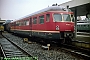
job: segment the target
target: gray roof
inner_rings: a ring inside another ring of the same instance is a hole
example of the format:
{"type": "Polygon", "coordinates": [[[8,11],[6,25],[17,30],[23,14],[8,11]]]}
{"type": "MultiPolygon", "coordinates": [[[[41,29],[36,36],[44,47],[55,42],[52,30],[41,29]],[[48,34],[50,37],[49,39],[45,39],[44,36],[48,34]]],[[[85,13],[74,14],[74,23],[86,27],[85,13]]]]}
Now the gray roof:
{"type": "Polygon", "coordinates": [[[19,19],[18,20],[31,16],[36,14],[48,11],[57,11],[55,10],[60,11],[65,11],[66,10],[66,11],[68,10],[64,8],[60,6],[51,6],[49,7],[48,7],[38,11],[28,15],[23,17],[19,19]]]}

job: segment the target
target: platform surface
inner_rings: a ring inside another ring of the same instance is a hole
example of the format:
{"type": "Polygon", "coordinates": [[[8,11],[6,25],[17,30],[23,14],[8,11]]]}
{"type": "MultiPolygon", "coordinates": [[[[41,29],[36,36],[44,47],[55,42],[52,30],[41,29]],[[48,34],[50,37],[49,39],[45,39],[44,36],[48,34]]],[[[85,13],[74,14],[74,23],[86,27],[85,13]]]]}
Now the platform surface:
{"type": "Polygon", "coordinates": [[[74,40],[78,40],[88,42],[90,42],[90,33],[85,33],[87,32],[83,33],[85,32],[78,32],[77,35],[76,39],[75,37],[74,40]]]}

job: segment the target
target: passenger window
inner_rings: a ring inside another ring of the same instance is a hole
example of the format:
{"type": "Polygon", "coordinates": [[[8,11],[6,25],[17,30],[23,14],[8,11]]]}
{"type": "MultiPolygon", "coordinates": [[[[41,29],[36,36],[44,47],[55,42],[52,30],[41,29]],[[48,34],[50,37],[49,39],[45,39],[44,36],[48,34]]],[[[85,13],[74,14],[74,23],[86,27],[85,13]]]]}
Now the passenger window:
{"type": "Polygon", "coordinates": [[[14,26],[14,23],[12,23],[11,26],[14,26]]]}
{"type": "Polygon", "coordinates": [[[21,24],[22,27],[24,25],[24,21],[22,19],[21,24]]]}
{"type": "Polygon", "coordinates": [[[42,24],[44,23],[44,15],[40,16],[39,17],[39,23],[42,24]]]}
{"type": "Polygon", "coordinates": [[[24,26],[29,25],[29,21],[27,20],[24,21],[24,26]]]}
{"type": "Polygon", "coordinates": [[[21,24],[21,20],[19,26],[23,26],[21,24]]]}
{"type": "Polygon", "coordinates": [[[37,24],[37,17],[34,17],[33,20],[33,24],[37,24]]]}
{"type": "Polygon", "coordinates": [[[23,24],[25,27],[26,23],[26,20],[24,20],[23,24]]]}
{"type": "Polygon", "coordinates": [[[50,20],[50,14],[46,14],[46,22],[49,22],[50,20]]]}
{"type": "Polygon", "coordinates": [[[26,23],[26,25],[29,25],[29,20],[27,20],[26,23]]]}
{"type": "MultiPolygon", "coordinates": [[[[19,22],[16,22],[16,26],[19,26],[19,22]]],[[[14,25],[13,24],[13,26],[14,26],[14,25]]]]}

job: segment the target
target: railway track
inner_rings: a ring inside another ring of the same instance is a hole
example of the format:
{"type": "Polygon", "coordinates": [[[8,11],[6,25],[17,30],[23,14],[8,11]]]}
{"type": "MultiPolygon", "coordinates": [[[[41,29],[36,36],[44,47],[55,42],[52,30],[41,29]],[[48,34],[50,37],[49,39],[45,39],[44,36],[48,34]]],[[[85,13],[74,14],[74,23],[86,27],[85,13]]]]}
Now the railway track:
{"type": "MultiPolygon", "coordinates": [[[[89,49],[87,49],[83,48],[75,46],[74,46],[71,44],[60,44],[61,46],[60,45],[58,49],[56,47],[57,51],[59,48],[60,51],[60,49],[71,53],[72,54],[77,55],[75,56],[80,56],[80,58],[87,59],[87,60],[90,59],[90,53],[89,55],[90,51],[89,49]]],[[[50,49],[54,49],[53,46],[54,44],[54,47],[59,45],[57,44],[59,43],[53,42],[51,43],[50,43],[52,48],[50,49]]],[[[38,42],[42,45],[46,45],[46,43],[44,42],[40,42],[40,41],[38,42]]],[[[44,46],[47,47],[49,46],[44,46]]]]}
{"type": "Polygon", "coordinates": [[[89,55],[90,50],[88,49],[86,49],[74,46],[66,44],[61,45],[63,46],[61,49],[75,54],[79,56],[80,58],[80,56],[85,59],[90,59],[90,53],[89,55]]]}
{"type": "MultiPolygon", "coordinates": [[[[52,45],[50,46],[50,52],[51,50],[60,52],[61,51],[61,52],[63,51],[68,54],[67,52],[68,52],[70,53],[73,54],[72,56],[75,55],[75,57],[79,56],[78,58],[83,60],[88,60],[90,58],[90,54],[88,52],[90,52],[89,50],[88,51],[87,50],[84,50],[82,51],[82,48],[80,50],[77,47],[71,45],[65,44],[63,46],[58,46],[58,49],[56,44],[52,46],[52,45]],[[85,51],[87,51],[86,53],[85,51]],[[82,56],[80,57],[80,56],[82,56]],[[82,58],[81,58],[82,57],[82,58]]],[[[40,54],[41,55],[42,53],[40,54]]],[[[8,36],[7,36],[8,37],[8,36]]],[[[34,39],[35,39],[35,38],[34,39]]],[[[20,43],[19,43],[20,44],[20,43]]],[[[42,44],[43,44],[43,43],[42,44]]],[[[28,46],[29,47],[29,46],[28,46]]],[[[40,47],[40,46],[39,47],[40,47]]],[[[30,50],[30,49],[29,49],[30,50]]],[[[40,53],[40,52],[39,52],[40,53]]],[[[56,55],[56,54],[55,54],[56,55]]],[[[64,56],[64,55],[63,55],[64,56]]]]}
{"type": "MultiPolygon", "coordinates": [[[[83,48],[74,46],[73,45],[65,44],[59,44],[62,46],[55,45],[58,44],[54,42],[54,44],[51,44],[51,49],[52,49],[56,48],[57,50],[61,50],[66,52],[70,52],[72,54],[76,56],[80,56],[77,58],[81,58],[86,60],[90,59],[90,53],[89,55],[90,51],[89,49],[87,49],[83,48]],[[55,47],[59,46],[58,47],[58,48],[55,47]],[[54,48],[53,47],[54,45],[54,48]]],[[[46,43],[42,44],[44,43],[42,42],[40,42],[38,43],[45,45],[44,44],[46,43]]],[[[49,46],[44,46],[46,47],[47,47],[49,46]]]]}
{"type": "MultiPolygon", "coordinates": [[[[20,58],[25,57],[33,57],[25,51],[17,45],[15,44],[11,41],[5,37],[1,35],[0,36],[0,47],[2,51],[4,58],[9,58],[18,57],[22,57],[20,58]]],[[[31,58],[34,60],[36,58],[31,58]]]]}
{"type": "MultiPolygon", "coordinates": [[[[79,59],[80,60],[89,60],[90,58],[90,54],[89,53],[90,51],[84,50],[81,48],[82,49],[78,48],[77,48],[74,46],[69,45],[65,44],[61,45],[63,46],[53,45],[52,45],[50,49],[53,50],[55,50],[60,51],[65,53],[70,54],[75,57],[79,59]]],[[[72,60],[73,60],[73,59],[72,58],[72,60]]]]}

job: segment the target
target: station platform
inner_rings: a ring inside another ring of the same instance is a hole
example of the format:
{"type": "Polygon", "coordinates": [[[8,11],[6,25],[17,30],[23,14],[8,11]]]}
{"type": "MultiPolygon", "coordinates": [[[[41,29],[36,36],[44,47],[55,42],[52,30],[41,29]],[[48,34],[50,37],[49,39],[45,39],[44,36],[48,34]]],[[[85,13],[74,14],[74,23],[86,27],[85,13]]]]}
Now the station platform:
{"type": "Polygon", "coordinates": [[[88,42],[89,41],[90,43],[90,36],[82,35],[77,35],[77,37],[73,39],[76,40],[88,42]]]}
{"type": "Polygon", "coordinates": [[[90,36],[90,32],[77,32],[77,35],[85,35],[90,36]]]}
{"type": "Polygon", "coordinates": [[[76,40],[88,42],[90,42],[90,32],[77,32],[77,37],[73,39],[76,40]]]}
{"type": "Polygon", "coordinates": [[[73,40],[72,44],[77,46],[86,48],[90,48],[90,33],[84,32],[79,32],[78,31],[77,36],[76,38],[73,38],[73,40]]]}

